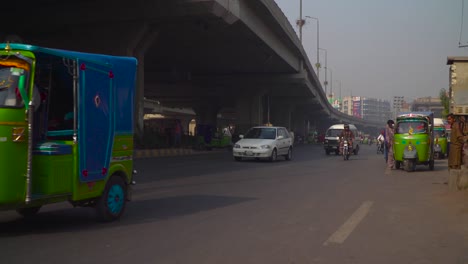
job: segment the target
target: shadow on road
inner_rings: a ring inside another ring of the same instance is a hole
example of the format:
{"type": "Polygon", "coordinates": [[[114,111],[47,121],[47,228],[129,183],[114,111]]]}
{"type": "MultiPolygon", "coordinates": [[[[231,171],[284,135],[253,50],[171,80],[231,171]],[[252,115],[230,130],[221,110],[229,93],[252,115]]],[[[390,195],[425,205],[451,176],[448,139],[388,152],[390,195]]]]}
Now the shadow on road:
{"type": "Polygon", "coordinates": [[[96,221],[94,210],[90,208],[74,208],[43,212],[38,214],[32,219],[26,219],[19,217],[13,220],[5,222],[0,222],[0,237],[11,237],[35,234],[40,234],[95,230],[107,228],[113,228],[125,225],[132,225],[169,219],[215,209],[254,200],[257,198],[204,195],[188,195],[186,196],[178,196],[155,199],[140,200],[129,202],[122,218],[118,221],[107,223],[100,223],[96,221]]]}

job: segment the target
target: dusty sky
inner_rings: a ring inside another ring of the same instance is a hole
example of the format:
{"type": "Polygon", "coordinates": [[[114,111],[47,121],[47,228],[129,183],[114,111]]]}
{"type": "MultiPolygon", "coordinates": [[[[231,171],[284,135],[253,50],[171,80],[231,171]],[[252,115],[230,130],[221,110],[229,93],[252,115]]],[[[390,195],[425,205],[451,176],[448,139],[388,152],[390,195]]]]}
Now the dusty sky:
{"type": "MultiPolygon", "coordinates": [[[[395,96],[405,96],[406,101],[411,101],[415,98],[426,96],[438,96],[441,87],[448,89],[449,69],[446,64],[447,56],[468,56],[468,48],[459,48],[460,38],[463,45],[468,43],[468,0],[464,5],[463,31],[462,29],[462,0],[302,0],[302,17],[309,16],[319,18],[320,48],[327,49],[327,63],[333,74],[333,91],[338,98],[341,83],[341,96],[354,95],[390,100],[395,96]]],[[[316,63],[316,20],[306,18],[306,24],[303,28],[303,44],[312,64],[316,63]]],[[[300,0],[275,0],[295,29],[299,31],[294,21],[299,20],[300,0]]],[[[325,64],[325,52],[320,51],[321,65],[325,64]]],[[[323,68],[320,72],[320,81],[324,81],[323,68]]]]}

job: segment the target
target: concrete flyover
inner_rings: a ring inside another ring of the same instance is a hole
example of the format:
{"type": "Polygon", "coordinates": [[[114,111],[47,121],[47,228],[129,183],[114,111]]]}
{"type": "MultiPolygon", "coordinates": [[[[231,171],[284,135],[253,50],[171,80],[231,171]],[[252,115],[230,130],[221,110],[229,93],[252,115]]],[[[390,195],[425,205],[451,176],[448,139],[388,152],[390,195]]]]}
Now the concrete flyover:
{"type": "Polygon", "coordinates": [[[235,115],[237,126],[241,132],[251,126],[269,122],[299,131],[305,131],[308,124],[323,129],[334,123],[342,122],[353,123],[363,130],[381,128],[383,123],[373,123],[346,115],[332,108],[328,102],[311,64],[293,28],[275,2],[271,0],[135,0],[131,2],[119,0],[92,0],[70,1],[43,0],[30,3],[30,8],[4,14],[4,21],[14,21],[2,37],[18,41],[18,37],[26,43],[56,48],[136,57],[139,61],[137,101],[137,132],[142,135],[143,128],[144,98],[157,101],[167,107],[193,108],[199,123],[215,124],[219,113],[229,113],[235,115]]]}

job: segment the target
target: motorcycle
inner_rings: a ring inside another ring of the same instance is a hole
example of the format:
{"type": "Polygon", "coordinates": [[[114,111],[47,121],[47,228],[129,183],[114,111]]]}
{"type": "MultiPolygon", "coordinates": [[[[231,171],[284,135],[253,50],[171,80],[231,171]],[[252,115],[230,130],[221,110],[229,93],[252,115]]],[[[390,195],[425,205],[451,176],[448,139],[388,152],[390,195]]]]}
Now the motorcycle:
{"type": "Polygon", "coordinates": [[[377,154],[384,154],[384,142],[379,141],[377,144],[377,154]]]}
{"type": "Polygon", "coordinates": [[[344,140],[343,143],[343,149],[342,151],[344,160],[349,160],[350,152],[350,147],[348,141],[349,140],[344,140]]]}

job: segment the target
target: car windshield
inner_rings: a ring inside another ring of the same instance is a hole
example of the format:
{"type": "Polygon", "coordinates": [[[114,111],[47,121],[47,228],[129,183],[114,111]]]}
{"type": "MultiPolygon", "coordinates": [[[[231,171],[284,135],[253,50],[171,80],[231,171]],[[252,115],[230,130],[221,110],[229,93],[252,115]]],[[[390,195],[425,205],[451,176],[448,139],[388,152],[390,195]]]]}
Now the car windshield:
{"type": "Polygon", "coordinates": [[[251,128],[246,134],[244,138],[249,139],[276,139],[276,128],[251,128]]]}
{"type": "Polygon", "coordinates": [[[341,133],[344,130],[340,129],[329,129],[327,132],[326,136],[329,137],[339,137],[341,133]]]}
{"type": "Polygon", "coordinates": [[[404,133],[412,134],[416,134],[427,133],[427,123],[426,123],[422,121],[401,121],[403,122],[399,122],[396,129],[396,133],[401,134],[406,134],[404,133]]]}

